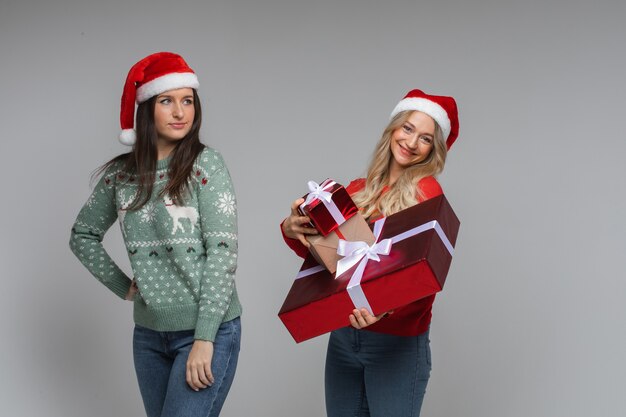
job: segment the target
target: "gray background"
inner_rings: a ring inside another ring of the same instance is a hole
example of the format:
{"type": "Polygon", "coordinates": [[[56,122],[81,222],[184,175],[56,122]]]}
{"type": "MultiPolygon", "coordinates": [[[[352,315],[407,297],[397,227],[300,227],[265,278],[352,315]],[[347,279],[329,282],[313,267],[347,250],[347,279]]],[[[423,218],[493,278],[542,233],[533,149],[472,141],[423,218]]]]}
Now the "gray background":
{"type": "MultiPolygon", "coordinates": [[[[240,215],[240,264],[236,278],[244,308],[244,337],[238,374],[222,415],[227,416],[323,416],[323,368],[327,336],[296,345],[276,315],[300,262],[281,242],[278,226],[292,200],[305,192],[306,180],[332,177],[344,183],[364,173],[371,152],[397,101],[412,87],[457,97],[461,114],[461,135],[451,152],[441,182],[463,225],[445,291],[436,299],[431,334],[434,365],[422,416],[564,417],[625,415],[626,287],[623,264],[626,228],[624,104],[626,63],[624,53],[626,5],[623,1],[348,1],[190,1],[0,0],[0,82],[1,176],[3,192],[0,251],[2,269],[0,367],[0,416],[139,416],[143,412],[131,360],[131,304],[120,301],[94,280],[71,254],[67,244],[71,224],[90,191],[90,171],[126,148],[117,142],[121,88],[130,65],[151,52],[168,49],[182,54],[199,75],[204,113],[203,141],[222,151],[235,181],[240,215]]],[[[123,268],[129,270],[118,227],[114,225],[104,243],[123,268]]]]}

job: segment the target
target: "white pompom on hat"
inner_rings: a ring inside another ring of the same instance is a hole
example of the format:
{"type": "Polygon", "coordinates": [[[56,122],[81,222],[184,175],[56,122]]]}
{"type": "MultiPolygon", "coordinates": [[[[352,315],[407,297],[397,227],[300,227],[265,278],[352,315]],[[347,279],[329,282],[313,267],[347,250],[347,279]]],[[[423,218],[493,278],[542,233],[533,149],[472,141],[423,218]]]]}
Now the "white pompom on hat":
{"type": "Polygon", "coordinates": [[[170,90],[181,88],[198,88],[199,84],[197,76],[180,55],[169,52],[159,52],[150,55],[137,62],[129,71],[124,87],[121,102],[120,120],[122,131],[119,137],[120,142],[128,146],[133,146],[136,140],[136,133],[134,129],[135,113],[135,103],[140,104],[157,95],[170,90]]]}
{"type": "Polygon", "coordinates": [[[414,89],[409,92],[396,106],[392,112],[390,118],[392,118],[402,111],[420,111],[432,117],[442,129],[443,134],[448,150],[458,137],[459,129],[458,111],[455,99],[453,97],[429,95],[418,89],[414,89]]]}

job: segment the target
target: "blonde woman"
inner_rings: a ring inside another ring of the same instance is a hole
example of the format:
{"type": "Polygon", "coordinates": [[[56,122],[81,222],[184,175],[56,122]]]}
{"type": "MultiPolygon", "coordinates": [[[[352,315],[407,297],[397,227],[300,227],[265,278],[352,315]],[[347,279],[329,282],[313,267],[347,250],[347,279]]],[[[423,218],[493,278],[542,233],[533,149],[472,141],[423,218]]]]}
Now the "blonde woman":
{"type": "MultiPolygon", "coordinates": [[[[330,337],[326,361],[325,384],[327,416],[332,417],[357,416],[383,416],[406,417],[419,415],[431,369],[429,334],[432,307],[435,297],[433,295],[376,317],[365,309],[355,309],[349,317],[352,326],[333,331],[330,337]]],[[[443,171],[448,150],[458,136],[458,114],[455,100],[450,97],[429,95],[420,90],[412,90],[400,101],[391,114],[391,119],[376,147],[366,178],[352,181],[346,188],[365,218],[371,222],[442,194],[442,190],[435,177],[443,171]]],[[[310,220],[299,214],[296,208],[304,201],[300,199],[292,203],[290,216],[280,225],[286,242],[299,256],[306,256],[309,246],[305,238],[305,234],[316,234],[315,230],[304,225],[310,220]]]]}

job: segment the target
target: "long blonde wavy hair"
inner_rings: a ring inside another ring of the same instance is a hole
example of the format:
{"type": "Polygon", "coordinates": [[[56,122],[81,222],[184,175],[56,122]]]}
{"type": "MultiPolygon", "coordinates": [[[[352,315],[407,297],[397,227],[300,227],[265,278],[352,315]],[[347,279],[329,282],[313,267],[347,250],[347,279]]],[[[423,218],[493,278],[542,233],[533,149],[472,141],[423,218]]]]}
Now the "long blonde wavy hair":
{"type": "Polygon", "coordinates": [[[366,219],[377,213],[387,216],[419,203],[416,195],[423,197],[421,190],[417,186],[418,182],[425,177],[437,175],[443,171],[447,154],[447,149],[440,126],[435,121],[435,127],[433,147],[429,155],[425,160],[406,168],[396,181],[381,198],[383,188],[389,184],[389,167],[393,156],[390,145],[393,132],[404,124],[414,111],[410,110],[398,113],[389,123],[385,129],[375,149],[367,174],[365,188],[351,197],[360,209],[362,214],[366,219]]]}

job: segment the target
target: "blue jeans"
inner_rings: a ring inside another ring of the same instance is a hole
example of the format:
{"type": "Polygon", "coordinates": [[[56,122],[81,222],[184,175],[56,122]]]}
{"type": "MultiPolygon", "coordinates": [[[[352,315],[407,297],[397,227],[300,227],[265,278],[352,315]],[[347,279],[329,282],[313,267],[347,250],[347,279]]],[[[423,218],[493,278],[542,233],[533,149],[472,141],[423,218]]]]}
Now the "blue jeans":
{"type": "Polygon", "coordinates": [[[328,417],[418,417],[420,411],[431,369],[429,331],[417,336],[405,337],[378,333],[346,327],[332,332],[329,342],[326,361],[325,383],[326,408],[328,417]]]}
{"type": "Polygon", "coordinates": [[[211,367],[215,382],[212,386],[197,392],[190,388],[186,381],[186,362],[194,340],[194,330],[163,332],[159,332],[135,325],[133,347],[135,369],[147,417],[213,417],[219,415],[234,378],[240,348],[241,328],[240,318],[237,318],[221,324],[214,342],[214,350],[211,367]]]}

